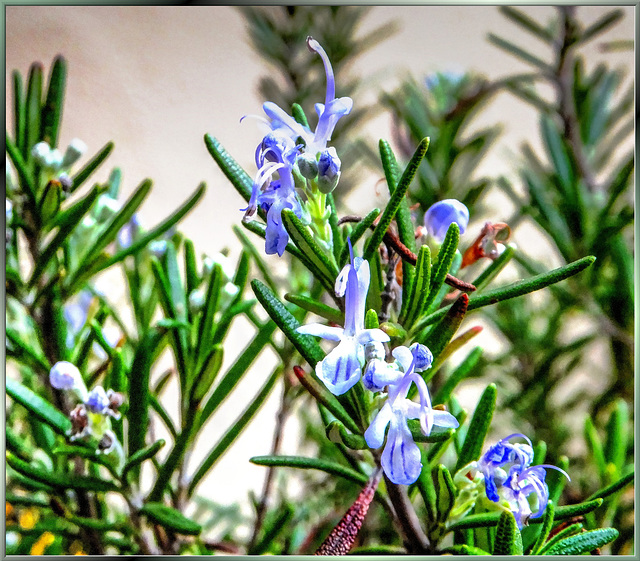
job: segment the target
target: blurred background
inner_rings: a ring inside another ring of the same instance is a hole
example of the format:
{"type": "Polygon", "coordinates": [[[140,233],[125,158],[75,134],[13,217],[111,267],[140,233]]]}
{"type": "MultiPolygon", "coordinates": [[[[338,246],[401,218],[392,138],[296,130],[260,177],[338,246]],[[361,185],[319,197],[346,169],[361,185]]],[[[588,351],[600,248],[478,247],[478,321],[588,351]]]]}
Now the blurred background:
{"type": "MultiPolygon", "coordinates": [[[[562,165],[553,149],[553,133],[540,114],[552,115],[557,92],[552,78],[532,77],[544,61],[557,62],[554,42],[523,31],[527,21],[543,22],[551,36],[560,14],[553,7],[522,7],[526,23],[492,6],[385,6],[336,10],[328,7],[239,9],[234,7],[6,6],[6,70],[7,128],[11,130],[11,71],[18,68],[24,75],[33,61],[41,61],[47,70],[56,53],[68,60],[69,76],[60,146],[66,146],[73,137],[83,139],[92,155],[112,139],[116,150],[93,180],[104,181],[114,165],[124,171],[123,198],[146,178],[154,180],[154,192],[139,213],[144,224],[155,224],[183,201],[202,180],[209,186],[205,198],[180,226],[199,252],[212,255],[226,248],[234,260],[242,249],[231,228],[241,222],[243,202],[207,153],[202,135],[213,134],[251,176],[255,172],[254,151],[262,135],[254,120],[239,121],[245,115],[260,115],[262,102],[268,99],[288,110],[295,100],[311,115],[314,101],[323,101],[324,74],[303,43],[308,32],[325,45],[336,70],[337,94],[354,97],[352,124],[340,122],[335,136],[345,171],[338,196],[342,213],[363,214],[384,203],[383,174],[376,160],[378,138],[390,139],[399,157],[407,160],[422,135],[432,136],[431,160],[411,194],[419,216],[435,200],[452,196],[465,201],[473,212],[465,243],[469,246],[487,220],[510,224],[513,242],[530,258],[504,272],[504,282],[593,253],[613,251],[625,265],[631,260],[633,203],[628,177],[622,181],[621,198],[612,202],[623,222],[614,224],[611,240],[571,225],[594,223],[616,179],[627,169],[624,156],[634,148],[627,119],[632,118],[634,7],[621,7],[615,19],[580,48],[584,93],[575,88],[579,116],[595,115],[580,131],[592,169],[581,176],[586,193],[596,194],[583,215],[558,225],[553,208],[567,216],[553,188],[562,178],[562,165]],[[527,178],[524,167],[537,171],[537,179],[527,178]],[[340,135],[349,129],[349,145],[340,135]],[[465,153],[455,164],[451,154],[465,153]],[[518,48],[538,58],[527,59],[518,48]]],[[[627,272],[602,268],[596,273],[617,289],[580,299],[587,282],[553,292],[557,308],[537,294],[518,307],[500,309],[466,321],[486,327],[478,341],[487,351],[478,368],[482,386],[497,380],[506,394],[504,424],[548,441],[551,464],[562,454],[587,471],[590,440],[583,438],[585,415],[591,415],[600,432],[622,403],[633,405],[632,289],[627,272]],[[560,412],[579,411],[572,419],[560,412]]],[[[242,513],[250,513],[247,490],[259,495],[266,470],[248,463],[248,457],[269,453],[279,398],[276,391],[201,487],[201,493],[221,505],[240,504],[242,513]]],[[[584,6],[570,16],[586,30],[604,20],[614,7],[584,6]]],[[[276,362],[265,350],[264,360],[240,383],[251,396],[276,362]]],[[[295,452],[304,439],[304,422],[286,424],[281,453],[295,452]]],[[[226,426],[239,414],[232,401],[219,409],[209,423],[212,439],[217,439],[216,425],[226,426]]],[[[224,356],[229,363],[253,334],[248,325],[237,323],[229,337],[237,347],[224,356]]],[[[124,287],[106,277],[102,289],[113,303],[124,296],[124,287]]],[[[478,397],[471,379],[460,402],[473,407],[478,397]]],[[[287,474],[293,495],[306,485],[304,478],[287,474]]],[[[284,277],[283,261],[267,260],[284,277]]],[[[195,466],[207,451],[195,449],[192,460],[195,466]]],[[[573,491],[581,498],[579,477],[573,491]]],[[[504,428],[497,437],[515,431],[504,428]]]]}

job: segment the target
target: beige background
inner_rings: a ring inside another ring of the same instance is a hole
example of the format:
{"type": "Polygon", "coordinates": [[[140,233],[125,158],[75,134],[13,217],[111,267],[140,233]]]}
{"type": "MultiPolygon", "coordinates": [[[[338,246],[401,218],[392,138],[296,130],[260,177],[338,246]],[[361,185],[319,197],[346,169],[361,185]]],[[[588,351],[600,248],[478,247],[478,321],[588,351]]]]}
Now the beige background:
{"type": "MultiPolygon", "coordinates": [[[[60,145],[64,146],[75,136],[85,141],[92,155],[111,139],[117,148],[96,179],[105,180],[112,166],[122,167],[124,175],[124,196],[147,177],[154,179],[155,190],[140,212],[144,222],[150,226],[166,216],[194,190],[200,181],[206,181],[209,190],[200,204],[182,223],[181,230],[194,241],[199,252],[214,253],[228,245],[234,258],[240,251],[230,226],[240,223],[242,201],[208,155],[202,139],[205,132],[215,135],[250,174],[254,174],[253,152],[261,135],[252,121],[238,122],[244,114],[261,114],[261,101],[255,91],[258,77],[268,69],[251,49],[242,17],[234,7],[48,7],[8,6],[6,10],[6,77],[16,68],[25,76],[32,61],[43,61],[47,72],[53,56],[62,52],[69,62],[67,98],[60,145]]],[[[486,42],[489,30],[538,52],[543,59],[549,55],[547,47],[506,21],[494,6],[384,6],[373,8],[362,30],[363,34],[385,20],[397,19],[401,31],[358,59],[355,71],[362,76],[378,73],[381,87],[389,91],[406,70],[419,78],[432,71],[473,70],[493,79],[530,68],[486,42]]],[[[255,421],[216,468],[200,491],[222,504],[246,500],[246,488],[260,492],[265,471],[246,462],[251,455],[268,453],[279,393],[277,388],[255,421]]],[[[537,116],[527,105],[506,94],[500,94],[483,113],[476,126],[502,122],[505,132],[481,169],[492,176],[510,172],[516,147],[524,138],[538,145],[537,116]]],[[[248,400],[268,374],[266,358],[238,388],[239,393],[215,415],[193,457],[192,468],[244,407],[240,393],[248,400]]],[[[363,211],[380,205],[376,188],[378,176],[363,177],[362,187],[347,200],[353,211],[363,211]]],[[[370,122],[364,130],[374,147],[379,137],[390,137],[389,117],[383,115],[370,122]]],[[[625,7],[626,18],[602,39],[633,39],[633,7],[625,7]]],[[[606,55],[607,62],[625,67],[633,75],[633,53],[627,52],[606,55]]],[[[233,330],[230,341],[235,348],[242,348],[252,333],[244,323],[233,330]]],[[[580,7],[579,14],[588,24],[611,7],[580,7]]],[[[553,16],[552,7],[528,7],[523,9],[536,18],[553,16]]],[[[294,452],[296,440],[295,426],[290,426],[284,451],[294,452]]],[[[588,48],[589,64],[602,57],[595,43],[588,48]]],[[[117,301],[123,290],[109,286],[109,293],[117,301]]],[[[11,81],[7,79],[7,108],[11,108],[11,81]]],[[[526,239],[526,231],[516,233],[516,242],[526,239]]],[[[472,221],[472,235],[483,223],[472,221]]],[[[233,358],[234,350],[230,350],[227,363],[233,358]]],[[[340,76],[336,88],[340,95],[340,76]]],[[[11,127],[10,109],[7,126],[11,127]]]]}

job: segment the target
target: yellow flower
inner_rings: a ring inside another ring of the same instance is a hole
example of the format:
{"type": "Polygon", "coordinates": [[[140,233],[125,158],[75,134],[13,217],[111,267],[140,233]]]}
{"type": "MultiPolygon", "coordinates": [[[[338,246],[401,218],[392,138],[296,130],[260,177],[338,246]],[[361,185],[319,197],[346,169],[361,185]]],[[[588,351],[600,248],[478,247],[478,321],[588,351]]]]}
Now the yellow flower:
{"type": "Polygon", "coordinates": [[[47,531],[42,534],[39,539],[35,542],[30,551],[30,555],[43,555],[46,549],[55,541],[55,537],[52,533],[47,531]]]}
{"type": "Polygon", "coordinates": [[[19,516],[19,524],[21,528],[27,530],[32,529],[35,525],[39,517],[38,511],[32,507],[21,512],[19,516]]]}

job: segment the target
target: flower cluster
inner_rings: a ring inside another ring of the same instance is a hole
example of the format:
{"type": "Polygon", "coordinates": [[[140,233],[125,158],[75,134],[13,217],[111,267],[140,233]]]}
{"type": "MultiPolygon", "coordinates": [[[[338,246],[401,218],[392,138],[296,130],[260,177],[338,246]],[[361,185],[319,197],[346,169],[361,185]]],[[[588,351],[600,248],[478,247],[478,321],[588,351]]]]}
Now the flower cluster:
{"type": "Polygon", "coordinates": [[[534,456],[531,441],[524,435],[516,433],[505,437],[489,448],[477,462],[473,462],[461,470],[459,475],[472,480],[483,487],[487,499],[501,509],[508,510],[512,512],[520,529],[531,519],[543,515],[549,499],[549,490],[545,481],[547,468],[557,470],[570,480],[569,476],[564,470],[552,465],[544,464],[532,466],[534,456]],[[513,443],[509,441],[515,438],[523,438],[527,443],[513,443]],[[532,497],[534,512],[530,503],[532,497]]]}
{"type": "Polygon", "coordinates": [[[336,281],[335,291],[338,296],[345,295],[345,323],[344,328],[312,324],[299,327],[298,332],[340,342],[316,367],[316,373],[330,391],[336,395],[342,395],[357,383],[362,375],[363,362],[366,362],[363,380],[364,386],[371,391],[379,392],[387,388],[387,399],[365,433],[365,440],[371,448],[380,448],[385,441],[385,431],[389,428],[381,460],[385,474],[393,483],[410,484],[416,481],[422,469],[420,450],[414,441],[407,423],[407,419],[419,419],[421,430],[425,436],[429,435],[434,425],[445,427],[458,427],[458,422],[449,412],[433,410],[428,389],[424,380],[418,373],[431,367],[433,357],[428,348],[416,343],[410,348],[399,346],[391,352],[396,361],[392,364],[385,361],[386,354],[382,343],[389,341],[389,336],[380,329],[364,329],[365,304],[370,280],[369,263],[353,255],[353,249],[349,240],[351,262],[344,267],[336,281]],[[414,402],[406,397],[413,383],[417,387],[420,403],[414,402]]]}
{"type": "Polygon", "coordinates": [[[108,454],[114,452],[118,456],[122,456],[122,448],[111,428],[110,418],[120,419],[119,409],[123,402],[123,395],[110,389],[106,391],[102,386],[95,386],[89,392],[77,367],[66,361],[59,361],[50,369],[49,380],[52,386],[57,389],[72,392],[81,402],[69,414],[72,426],[70,436],[71,441],[92,436],[99,441],[98,452],[108,454]]]}
{"type": "Polygon", "coordinates": [[[335,188],[339,180],[341,163],[334,147],[326,147],[338,120],[351,111],[353,103],[349,97],[335,98],[335,83],[333,71],[327,54],[317,41],[308,36],[307,41],[308,48],[320,56],[324,64],[327,82],[325,102],[316,104],[315,108],[318,115],[318,122],[315,131],[300,123],[273,102],[265,102],[262,108],[269,119],[258,118],[268,126],[268,132],[256,149],[255,158],[258,171],[253,182],[252,193],[243,220],[248,221],[252,220],[260,208],[266,215],[266,253],[283,255],[288,241],[288,235],[282,221],[281,214],[284,209],[291,209],[298,218],[308,220],[295,188],[302,182],[302,187],[328,194],[335,188]]]}

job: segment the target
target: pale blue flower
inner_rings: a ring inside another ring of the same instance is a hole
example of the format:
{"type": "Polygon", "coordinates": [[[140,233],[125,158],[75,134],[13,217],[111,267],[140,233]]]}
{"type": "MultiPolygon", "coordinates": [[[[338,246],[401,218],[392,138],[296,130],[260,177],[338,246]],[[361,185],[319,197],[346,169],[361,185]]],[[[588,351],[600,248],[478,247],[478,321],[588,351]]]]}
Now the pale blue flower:
{"type": "Polygon", "coordinates": [[[389,426],[381,461],[384,472],[393,483],[408,485],[415,482],[421,473],[422,466],[420,450],[413,440],[411,433],[407,424],[407,419],[419,419],[422,432],[426,437],[431,433],[433,426],[452,428],[458,427],[458,421],[450,413],[433,409],[427,386],[423,378],[416,373],[416,362],[421,359],[423,367],[427,361],[422,360],[427,354],[423,345],[414,345],[412,351],[406,347],[398,347],[391,352],[405,374],[397,383],[388,385],[388,398],[364,434],[368,446],[375,449],[380,447],[385,442],[385,429],[389,426]],[[419,404],[406,398],[412,383],[416,384],[419,396],[419,404]]]}
{"type": "Polygon", "coordinates": [[[364,329],[364,322],[366,299],[370,281],[370,270],[368,262],[353,255],[353,249],[348,241],[352,260],[342,270],[336,281],[336,295],[345,296],[345,321],[344,328],[327,326],[320,324],[311,324],[299,327],[297,332],[340,342],[325,358],[316,365],[316,374],[334,395],[342,395],[357,383],[361,376],[364,357],[364,346],[373,341],[384,342],[389,340],[389,336],[380,329],[364,329]]]}
{"type": "Polygon", "coordinates": [[[466,206],[456,199],[446,199],[433,204],[426,212],[424,218],[424,225],[430,235],[439,242],[443,241],[450,225],[455,222],[459,226],[460,234],[464,234],[469,221],[469,212],[466,206]]]}
{"type": "Polygon", "coordinates": [[[110,402],[106,392],[103,387],[98,385],[93,388],[89,393],[85,401],[85,405],[89,411],[105,415],[109,408],[110,402]]]}

